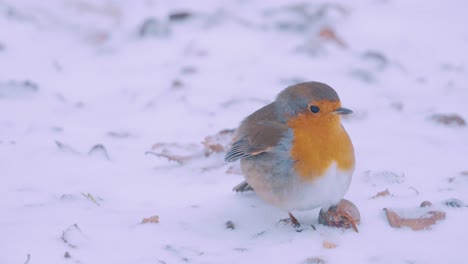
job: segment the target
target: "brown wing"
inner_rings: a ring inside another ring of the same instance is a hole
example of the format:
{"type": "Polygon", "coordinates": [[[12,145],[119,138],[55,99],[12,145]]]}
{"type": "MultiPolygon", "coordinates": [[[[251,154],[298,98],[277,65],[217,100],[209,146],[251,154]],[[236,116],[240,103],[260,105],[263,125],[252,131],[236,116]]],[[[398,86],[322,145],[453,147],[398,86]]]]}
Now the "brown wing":
{"type": "Polygon", "coordinates": [[[260,154],[268,150],[276,145],[287,130],[287,126],[277,121],[274,111],[274,105],[272,103],[258,110],[246,118],[236,132],[237,133],[236,140],[226,154],[225,160],[229,162],[233,162],[240,159],[260,154]]]}

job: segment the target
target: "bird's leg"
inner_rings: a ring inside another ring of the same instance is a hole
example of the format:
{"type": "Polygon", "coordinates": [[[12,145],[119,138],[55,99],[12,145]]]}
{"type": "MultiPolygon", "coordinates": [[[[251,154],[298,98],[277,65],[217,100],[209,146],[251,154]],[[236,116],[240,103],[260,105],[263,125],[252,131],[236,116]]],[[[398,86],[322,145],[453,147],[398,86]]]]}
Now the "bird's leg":
{"type": "Polygon", "coordinates": [[[292,224],[295,229],[296,227],[296,229],[301,227],[300,223],[298,222],[297,218],[296,218],[291,214],[293,213],[288,212],[289,218],[282,219],[278,222],[282,222],[288,224],[292,224]]]}
{"type": "Polygon", "coordinates": [[[289,217],[291,222],[295,228],[297,228],[301,227],[300,223],[298,222],[297,218],[294,217],[291,212],[288,212],[289,217]]]}
{"type": "MultiPolygon", "coordinates": [[[[292,212],[288,212],[289,218],[287,218],[279,220],[279,222],[286,223],[286,224],[290,224],[295,228],[297,229],[301,227],[301,225],[295,216],[290,213],[292,212]]],[[[302,232],[302,229],[301,230],[302,232]]]]}
{"type": "Polygon", "coordinates": [[[236,192],[240,192],[253,191],[253,188],[245,181],[242,182],[234,187],[233,188],[232,190],[236,192]]]}

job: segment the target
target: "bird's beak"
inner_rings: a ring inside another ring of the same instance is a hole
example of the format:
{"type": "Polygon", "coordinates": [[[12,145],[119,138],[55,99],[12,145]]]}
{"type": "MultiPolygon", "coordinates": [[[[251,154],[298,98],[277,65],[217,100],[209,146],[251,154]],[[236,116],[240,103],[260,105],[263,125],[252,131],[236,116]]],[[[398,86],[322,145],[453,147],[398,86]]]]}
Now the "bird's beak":
{"type": "Polygon", "coordinates": [[[339,115],[345,115],[353,113],[353,111],[349,109],[341,107],[336,109],[331,113],[333,113],[339,115]]]}

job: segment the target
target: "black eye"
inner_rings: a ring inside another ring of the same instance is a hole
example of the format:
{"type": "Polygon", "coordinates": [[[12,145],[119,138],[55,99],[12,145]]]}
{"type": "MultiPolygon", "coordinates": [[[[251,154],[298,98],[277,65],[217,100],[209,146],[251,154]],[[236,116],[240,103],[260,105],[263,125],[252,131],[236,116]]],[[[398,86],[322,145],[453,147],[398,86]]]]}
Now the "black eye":
{"type": "Polygon", "coordinates": [[[310,106],[310,111],[313,113],[318,113],[320,110],[321,109],[317,106],[313,105],[310,106]]]}

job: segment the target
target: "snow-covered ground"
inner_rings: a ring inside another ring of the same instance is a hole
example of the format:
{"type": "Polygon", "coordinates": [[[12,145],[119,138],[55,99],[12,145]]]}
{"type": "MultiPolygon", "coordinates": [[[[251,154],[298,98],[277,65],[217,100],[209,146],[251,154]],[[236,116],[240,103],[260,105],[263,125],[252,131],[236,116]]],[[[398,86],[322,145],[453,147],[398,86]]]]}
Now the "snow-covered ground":
{"type": "Polygon", "coordinates": [[[435,1],[377,0],[341,1],[266,1],[256,0],[184,1],[0,0],[0,263],[387,263],[465,263],[468,258],[468,209],[461,203],[468,203],[468,133],[467,126],[447,125],[434,121],[433,114],[454,114],[468,120],[468,4],[465,0],[435,1]],[[347,198],[358,206],[362,218],[358,233],[318,225],[317,210],[295,213],[305,227],[301,233],[277,221],[287,214],[260,201],[254,193],[236,194],[230,189],[242,180],[242,175],[225,172],[232,166],[223,162],[223,152],[203,156],[204,146],[199,142],[221,130],[235,128],[246,115],[274,99],[277,93],[290,84],[310,80],[326,82],[336,89],[346,107],[354,110],[355,114],[344,122],[356,148],[357,166],[347,198]],[[396,229],[390,227],[383,208],[414,214],[424,199],[433,202],[432,209],[446,212],[446,218],[426,230],[396,229]],[[146,152],[160,153],[165,147],[170,155],[185,156],[182,164],[146,152]],[[140,224],[143,218],[159,215],[159,223],[140,224]],[[369,199],[387,188],[392,195],[369,199]],[[448,199],[460,199],[451,206],[446,205],[448,199]],[[234,229],[226,228],[226,221],[232,221],[234,229]]]}

